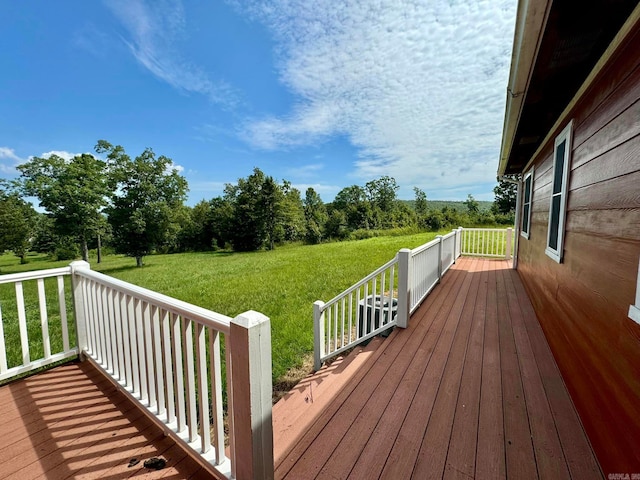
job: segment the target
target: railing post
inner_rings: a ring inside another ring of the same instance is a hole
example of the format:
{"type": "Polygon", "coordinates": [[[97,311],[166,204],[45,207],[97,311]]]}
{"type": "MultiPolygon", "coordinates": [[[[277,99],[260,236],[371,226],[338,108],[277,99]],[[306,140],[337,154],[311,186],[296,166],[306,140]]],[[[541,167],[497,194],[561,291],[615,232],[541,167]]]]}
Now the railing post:
{"type": "Polygon", "coordinates": [[[84,354],[88,349],[87,324],[88,319],[85,316],[85,300],[82,288],[82,280],[77,276],[76,272],[80,270],[90,270],[90,264],[85,261],[75,261],[70,263],[72,284],[72,294],[74,309],[74,314],[76,329],[76,340],[80,359],[84,361],[84,354]]]}
{"type": "Polygon", "coordinates": [[[458,243],[457,248],[457,255],[460,256],[462,255],[462,246],[463,232],[464,228],[460,226],[458,229],[459,234],[457,240],[458,243]]]}
{"type": "Polygon", "coordinates": [[[233,403],[233,429],[235,453],[232,458],[243,459],[235,462],[235,476],[238,480],[251,479],[274,479],[272,408],[272,376],[270,319],[263,314],[253,311],[247,311],[231,320],[229,342],[231,365],[231,384],[233,403]]]}
{"type": "Polygon", "coordinates": [[[508,260],[511,258],[512,240],[513,233],[513,229],[512,228],[508,228],[506,232],[506,244],[505,259],[508,260]]]}
{"type": "Polygon", "coordinates": [[[325,354],[325,317],[323,309],[325,303],[318,299],[313,305],[314,335],[314,371],[318,371],[322,365],[322,359],[325,354]]]}
{"type": "Polygon", "coordinates": [[[411,263],[410,259],[411,255],[411,250],[404,248],[398,252],[398,300],[397,321],[396,325],[401,328],[407,328],[408,324],[411,307],[410,304],[411,299],[410,298],[412,286],[411,283],[411,263]]]}
{"type": "Polygon", "coordinates": [[[438,247],[438,280],[439,282],[442,276],[442,263],[443,241],[443,237],[442,235],[438,235],[435,237],[439,240],[438,247]]]}

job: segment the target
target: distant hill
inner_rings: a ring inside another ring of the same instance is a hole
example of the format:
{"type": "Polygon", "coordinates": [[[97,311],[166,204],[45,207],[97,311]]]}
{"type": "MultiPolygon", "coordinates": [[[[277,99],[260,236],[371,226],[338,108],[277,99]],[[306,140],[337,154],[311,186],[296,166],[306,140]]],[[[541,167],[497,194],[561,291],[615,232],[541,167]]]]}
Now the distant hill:
{"type": "MultiPolygon", "coordinates": [[[[434,210],[441,211],[443,207],[446,207],[460,211],[466,211],[467,209],[464,201],[454,201],[432,200],[427,199],[427,206],[429,210],[434,210]]],[[[484,201],[478,200],[480,211],[489,211],[493,203],[494,202],[488,201],[484,201]]],[[[413,200],[398,200],[401,202],[406,204],[413,209],[415,201],[413,200]]]]}

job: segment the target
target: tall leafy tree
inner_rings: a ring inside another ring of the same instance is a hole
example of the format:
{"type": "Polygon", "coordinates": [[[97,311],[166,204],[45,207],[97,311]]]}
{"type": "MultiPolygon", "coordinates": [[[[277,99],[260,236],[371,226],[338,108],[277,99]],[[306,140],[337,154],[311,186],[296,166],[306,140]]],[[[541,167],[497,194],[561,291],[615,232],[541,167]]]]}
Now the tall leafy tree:
{"type": "Polygon", "coordinates": [[[37,219],[37,214],[30,204],[23,200],[16,191],[11,191],[5,182],[3,189],[3,184],[0,184],[0,253],[6,250],[10,250],[21,259],[21,263],[25,263],[25,257],[30,245],[30,239],[34,232],[37,219]]]}
{"type": "Polygon", "coordinates": [[[240,178],[236,185],[229,184],[225,185],[225,198],[233,207],[233,217],[231,227],[231,241],[235,250],[242,251],[250,251],[259,249],[263,246],[267,238],[267,228],[265,220],[265,209],[263,203],[263,194],[262,189],[267,176],[258,168],[254,168],[253,173],[246,178],[240,178]]]}
{"type": "Polygon", "coordinates": [[[83,259],[88,261],[88,239],[96,237],[102,225],[101,210],[106,204],[109,191],[106,176],[106,163],[90,154],[80,154],[68,160],[56,155],[45,158],[34,157],[27,162],[17,167],[21,174],[25,194],[39,198],[40,206],[44,208],[53,219],[56,232],[59,236],[69,236],[77,239],[80,245],[83,259]]]}
{"type": "Polygon", "coordinates": [[[274,249],[276,240],[280,237],[284,236],[283,222],[284,218],[283,204],[284,196],[282,189],[272,176],[267,176],[264,180],[258,198],[258,207],[256,213],[262,220],[266,237],[266,241],[270,250],[274,249]]]}
{"type": "Polygon", "coordinates": [[[298,241],[304,239],[307,229],[304,208],[299,190],[291,186],[291,183],[285,180],[281,186],[283,195],[282,200],[282,225],[283,235],[282,240],[287,241],[298,241]]]}
{"type": "MultiPolygon", "coordinates": [[[[339,191],[334,200],[332,205],[332,209],[341,211],[346,219],[348,229],[352,230],[359,229],[368,229],[372,227],[373,213],[371,208],[371,204],[367,199],[367,194],[363,188],[357,185],[346,187],[339,191]]],[[[333,218],[337,221],[338,217],[333,218]]]]}
{"type": "Polygon", "coordinates": [[[414,187],[415,200],[414,207],[416,214],[421,218],[427,215],[428,211],[427,197],[424,191],[417,187],[414,187]]]}
{"type": "Polygon", "coordinates": [[[477,200],[470,194],[468,194],[468,198],[463,203],[466,205],[468,213],[471,215],[475,215],[479,213],[479,204],[477,200]]]}
{"type": "Polygon", "coordinates": [[[157,157],[151,149],[146,149],[134,159],[129,158],[122,146],[115,146],[104,140],[100,140],[96,146],[97,153],[106,153],[109,163],[109,183],[112,190],[111,204],[106,210],[113,232],[113,242],[117,252],[136,258],[136,266],[143,266],[143,258],[165,242],[171,232],[172,210],[180,208],[186,198],[187,182],[173,166],[172,160],[164,156],[157,157]]]}
{"type": "Polygon", "coordinates": [[[366,183],[365,188],[368,198],[372,205],[379,208],[382,212],[387,213],[391,212],[394,208],[397,194],[399,187],[395,179],[389,176],[384,176],[366,183]]]}
{"type": "Polygon", "coordinates": [[[309,187],[306,191],[303,205],[306,224],[306,238],[307,242],[315,244],[321,242],[323,238],[328,218],[327,210],[320,196],[313,188],[309,187]]]}
{"type": "Polygon", "coordinates": [[[517,188],[515,184],[504,180],[501,180],[497,186],[493,190],[495,197],[494,202],[491,209],[493,213],[502,214],[509,214],[515,212],[516,206],[517,188]]]}

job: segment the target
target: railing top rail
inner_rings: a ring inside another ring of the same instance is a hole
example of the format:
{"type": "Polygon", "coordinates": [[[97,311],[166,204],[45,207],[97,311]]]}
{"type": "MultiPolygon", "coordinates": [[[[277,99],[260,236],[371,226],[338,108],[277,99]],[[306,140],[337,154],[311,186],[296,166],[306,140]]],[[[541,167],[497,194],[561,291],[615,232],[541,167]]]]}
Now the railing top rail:
{"type": "Polygon", "coordinates": [[[31,271],[11,274],[0,275],[0,284],[18,282],[43,278],[54,277],[62,275],[68,275],[72,272],[70,267],[61,267],[52,269],[31,271]]]}
{"type": "Polygon", "coordinates": [[[442,235],[442,240],[445,240],[452,237],[456,235],[457,231],[453,231],[449,233],[443,236],[442,235]]]}
{"type": "Polygon", "coordinates": [[[437,238],[412,250],[411,251],[411,255],[412,257],[417,255],[422,252],[436,245],[441,241],[440,238],[437,238]]]}
{"type": "Polygon", "coordinates": [[[366,283],[394,264],[398,263],[398,256],[396,255],[395,257],[368,275],[344,291],[334,297],[323,305],[321,311],[325,310],[338,301],[343,297],[354,291],[366,283]]]}
{"type": "Polygon", "coordinates": [[[506,232],[509,228],[513,228],[511,227],[507,227],[505,228],[463,228],[463,231],[474,231],[491,232],[495,231],[496,232],[506,232]]]}
{"type": "Polygon", "coordinates": [[[225,334],[230,333],[230,324],[231,318],[225,315],[200,307],[191,304],[145,288],[134,285],[98,272],[93,271],[89,269],[76,269],[76,274],[90,279],[113,288],[123,293],[127,294],[171,312],[188,318],[194,321],[215,329],[225,334]]]}

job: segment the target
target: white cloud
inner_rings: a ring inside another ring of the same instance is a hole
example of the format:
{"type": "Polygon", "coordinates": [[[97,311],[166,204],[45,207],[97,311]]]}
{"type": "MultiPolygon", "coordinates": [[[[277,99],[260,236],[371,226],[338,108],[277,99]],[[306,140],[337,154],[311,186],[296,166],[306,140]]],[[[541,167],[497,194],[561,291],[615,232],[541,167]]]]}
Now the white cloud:
{"type": "Polygon", "coordinates": [[[179,53],[175,46],[186,32],[186,19],[181,0],[168,0],[156,2],[148,2],[144,0],[106,0],[107,5],[129,34],[123,40],[137,61],[154,75],[180,91],[202,94],[213,102],[226,106],[232,106],[238,102],[238,96],[232,87],[223,81],[212,81],[208,75],[197,66],[192,64],[179,53]]]}
{"type": "Polygon", "coordinates": [[[15,167],[19,164],[24,162],[24,160],[15,154],[15,150],[11,148],[5,147],[0,147],[0,173],[7,175],[13,175],[17,174],[15,167]],[[8,160],[9,163],[2,162],[8,160]]]}
{"type": "Polygon", "coordinates": [[[53,151],[45,152],[40,155],[40,158],[48,158],[53,155],[55,155],[64,159],[68,161],[78,155],[82,155],[79,153],[73,153],[66,151],[57,151],[53,151]]]}
{"type": "Polygon", "coordinates": [[[257,0],[244,7],[251,16],[267,25],[278,43],[280,79],[299,100],[287,116],[250,119],[244,130],[245,138],[258,148],[277,149],[317,142],[334,134],[346,135],[360,151],[354,166],[357,177],[365,180],[381,175],[393,175],[400,185],[418,185],[428,191],[495,181],[515,16],[515,2],[508,0],[418,0],[370,2],[366,0],[337,2],[330,0],[257,0]]]}

